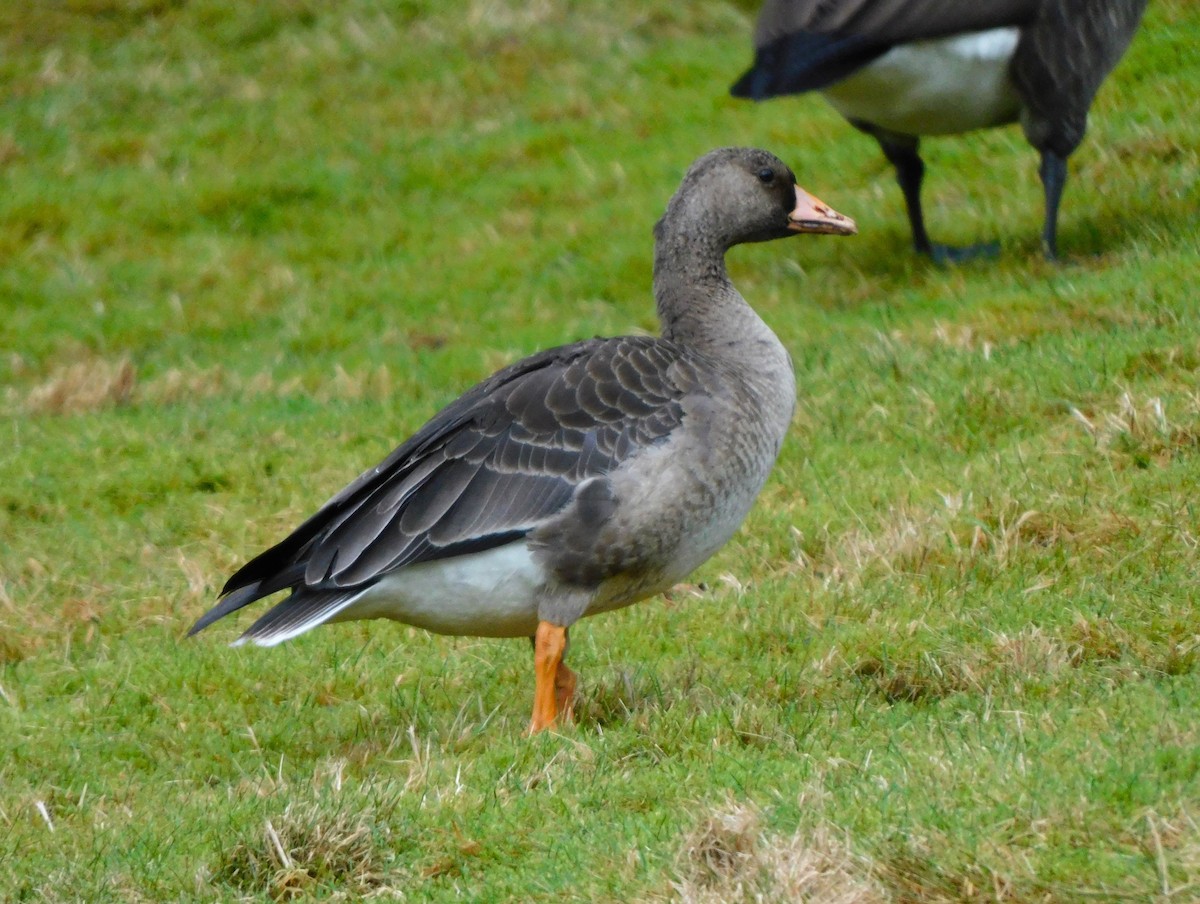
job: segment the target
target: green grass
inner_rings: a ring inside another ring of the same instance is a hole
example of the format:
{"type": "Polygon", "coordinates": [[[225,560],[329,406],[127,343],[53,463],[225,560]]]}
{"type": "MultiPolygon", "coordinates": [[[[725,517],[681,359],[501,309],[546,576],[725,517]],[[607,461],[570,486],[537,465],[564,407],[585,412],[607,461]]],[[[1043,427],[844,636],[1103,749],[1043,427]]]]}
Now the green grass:
{"type": "Polygon", "coordinates": [[[0,900],[157,901],[405,896],[413,900],[733,900],[735,886],[772,900],[922,901],[1185,900],[1200,896],[1200,502],[1199,126],[1190,109],[1200,71],[1200,12],[1186,0],[1158,0],[1125,60],[1100,94],[1063,203],[1060,267],[1042,262],[1036,157],[1015,129],[928,143],[930,228],[941,241],[1002,240],[1001,260],[941,270],[909,254],[901,200],[879,153],[814,97],[745,106],[725,94],[749,56],[750,11],[718,3],[369,3],[70,0],[0,8],[0,408],[0,900]],[[743,530],[684,589],[575,628],[570,660],[581,675],[580,724],[559,734],[522,738],[533,687],[527,643],[438,638],[386,622],[329,627],[273,650],[227,648],[234,624],[182,639],[232,569],[285,531],[474,380],[526,352],[584,336],[653,329],[650,229],[692,158],[725,143],[766,146],[791,162],[804,185],[861,224],[856,239],[803,239],[735,250],[734,279],[793,352],[801,394],[793,430],[772,480],[743,530]],[[795,878],[812,861],[825,890],[795,878]]]}

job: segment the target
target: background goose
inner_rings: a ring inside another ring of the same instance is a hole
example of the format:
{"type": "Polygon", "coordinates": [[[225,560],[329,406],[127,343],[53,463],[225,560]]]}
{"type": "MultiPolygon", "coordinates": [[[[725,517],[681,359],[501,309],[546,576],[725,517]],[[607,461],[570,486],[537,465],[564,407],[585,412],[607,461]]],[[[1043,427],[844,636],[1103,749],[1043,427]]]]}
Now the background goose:
{"type": "Polygon", "coordinates": [[[995,244],[958,250],[929,241],[919,200],[924,167],[918,152],[918,136],[957,133],[1020,121],[1028,140],[1041,154],[1040,174],[1045,193],[1044,249],[1048,258],[1057,256],[1057,212],[1067,173],[1067,159],[1084,137],[1088,110],[1100,84],[1121,57],[1138,26],[1148,0],[994,0],[976,3],[942,0],[767,0],[756,25],[756,62],[732,87],[733,95],[757,100],[818,89],[853,125],[876,138],[895,169],[904,194],[916,250],[938,259],[954,259],[996,249],[995,244]]]}
{"type": "Polygon", "coordinates": [[[806,233],[853,234],[855,223],[803,192],[784,163],[762,150],[736,148],[713,151],[692,165],[655,230],[654,289],[663,336],[586,340],[535,354],[492,375],[450,404],[377,466],[357,478],[285,539],[248,562],[226,582],[220,603],[196,622],[189,635],[253,601],[287,590],[289,595],[250,626],[238,642],[273,645],[328,621],[386,617],[444,634],[534,637],[536,685],[530,731],[544,730],[569,711],[576,678],[563,663],[569,626],[582,617],[631,604],[677,583],[727,541],[747,513],[773,466],[792,414],[796,390],[790,359],[781,343],[732,286],[723,258],[730,246],[806,233]]]}

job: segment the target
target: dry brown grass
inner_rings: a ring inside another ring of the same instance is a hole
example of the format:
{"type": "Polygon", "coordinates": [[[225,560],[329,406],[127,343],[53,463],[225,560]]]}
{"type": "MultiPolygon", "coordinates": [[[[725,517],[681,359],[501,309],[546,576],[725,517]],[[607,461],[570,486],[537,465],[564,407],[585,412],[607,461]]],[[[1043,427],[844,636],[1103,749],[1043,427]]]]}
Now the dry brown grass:
{"type": "Polygon", "coordinates": [[[1146,813],[1143,843],[1155,860],[1161,895],[1168,900],[1195,900],[1200,897],[1200,823],[1192,813],[1181,809],[1178,813],[1166,818],[1152,812],[1146,813]]]}
{"type": "MultiPolygon", "coordinates": [[[[1114,511],[1094,510],[1083,514],[1072,497],[1052,491],[1038,500],[1038,507],[1006,494],[940,493],[940,502],[924,507],[906,503],[860,518],[858,525],[839,530],[827,526],[814,536],[795,530],[796,552],[788,571],[825,591],[832,588],[853,589],[876,577],[901,575],[928,574],[948,570],[962,573],[982,565],[999,574],[1024,560],[1039,560],[1055,549],[1069,556],[1103,562],[1113,549],[1145,533],[1157,533],[1187,540],[1178,523],[1150,523],[1114,511]]],[[[1031,594],[1055,587],[1056,574],[1025,568],[1030,575],[1024,593],[1031,594]]]]}
{"type": "MultiPolygon", "coordinates": [[[[935,701],[960,693],[992,693],[1023,694],[1028,684],[1057,684],[1068,671],[1094,663],[1115,663],[1129,653],[1138,661],[1147,655],[1119,625],[1107,619],[1086,618],[1080,614],[1072,624],[1057,632],[1032,625],[1014,633],[998,632],[984,641],[941,650],[926,650],[895,654],[885,660],[875,657],[864,658],[853,664],[851,672],[889,703],[935,701]]],[[[1193,665],[1190,649],[1177,651],[1180,668],[1186,671],[1193,665]]],[[[1134,665],[1124,669],[1110,670],[1110,678],[1120,680],[1134,665]]],[[[896,625],[893,633],[899,637],[906,633],[904,626],[896,625]]]]}
{"type": "Polygon", "coordinates": [[[96,411],[128,403],[133,394],[137,381],[135,368],[129,358],[124,356],[114,361],[95,358],[73,363],[55,370],[47,379],[30,390],[22,407],[28,412],[46,414],[73,414],[96,411]]]}
{"type": "MultiPolygon", "coordinates": [[[[1081,900],[1128,901],[1194,901],[1200,891],[1200,824],[1190,810],[1182,807],[1165,815],[1150,808],[1131,821],[1121,840],[1129,850],[1141,849],[1154,865],[1156,887],[1151,895],[1141,878],[1130,877],[1129,885],[1060,885],[1038,876],[1020,846],[994,845],[964,850],[962,841],[937,830],[894,837],[867,856],[852,850],[844,834],[824,823],[815,831],[786,838],[763,831],[757,809],[730,801],[710,815],[686,840],[678,856],[676,900],[691,902],[888,902],[892,904],[1026,904],[1081,900]],[[776,866],[781,861],[787,865],[781,873],[776,866]]],[[[816,791],[800,801],[805,809],[823,814],[828,805],[825,791],[816,791]]],[[[1038,836],[1043,828],[1035,823],[1028,830],[1038,836]]]]}
{"type": "Polygon", "coordinates": [[[750,806],[731,802],[710,814],[686,839],[679,856],[678,881],[674,883],[675,899],[686,904],[732,904],[736,902],[802,902],[821,904],[879,904],[890,899],[872,875],[871,864],[851,849],[846,839],[832,827],[824,826],[812,831],[785,836],[764,831],[758,811],[750,806]]]}
{"type": "Polygon", "coordinates": [[[922,839],[908,839],[906,843],[898,844],[896,851],[877,863],[877,873],[890,891],[889,900],[898,904],[967,904],[972,901],[981,904],[1020,904],[1054,901],[1053,897],[1040,893],[1028,894],[1016,888],[1013,880],[999,873],[979,867],[969,868],[965,874],[948,874],[930,843],[922,839]]]}
{"type": "MultiPolygon", "coordinates": [[[[938,831],[896,839],[874,862],[874,874],[895,904],[1049,904],[1061,901],[1142,902],[1195,901],[1200,890],[1200,827],[1189,811],[1181,810],[1166,818],[1149,810],[1130,824],[1125,841],[1131,849],[1141,848],[1154,865],[1158,886],[1152,892],[1140,877],[1129,874],[1127,884],[1118,883],[1062,885],[1035,874],[1028,859],[1019,849],[996,846],[967,854],[955,840],[938,831]]],[[[1040,835],[1040,829],[1034,824],[1029,831],[1040,835]]]]}
{"type": "Polygon", "coordinates": [[[4,393],[5,408],[27,414],[57,416],[90,413],[133,404],[167,405],[224,395],[248,398],[267,396],[287,397],[305,393],[321,403],[336,400],[387,399],[394,393],[391,371],[384,365],[355,372],[337,366],[329,377],[309,393],[299,377],[280,379],[268,371],[243,377],[220,368],[172,368],[151,379],[142,379],[130,358],[123,356],[115,360],[92,357],[53,369],[47,377],[24,392],[11,387],[4,393]]]}
{"type": "Polygon", "coordinates": [[[892,507],[874,524],[866,524],[838,534],[826,529],[817,542],[798,556],[798,565],[826,588],[841,585],[858,586],[865,577],[883,574],[918,573],[937,566],[960,565],[986,558],[1002,568],[1018,550],[1032,546],[1047,547],[1071,540],[1077,535],[1064,520],[1024,506],[1015,500],[988,501],[978,507],[971,496],[944,494],[941,506],[922,510],[914,507],[892,507]]]}
{"type": "Polygon", "coordinates": [[[1152,396],[1139,397],[1126,388],[1110,405],[1084,410],[1075,406],[1070,409],[1071,415],[1095,441],[1099,449],[1126,453],[1140,467],[1152,462],[1164,463],[1180,453],[1200,449],[1200,392],[1191,392],[1170,412],[1162,397],[1152,396]]]}
{"type": "Polygon", "coordinates": [[[351,814],[341,811],[331,812],[315,805],[301,806],[289,805],[279,816],[265,819],[256,835],[237,842],[223,854],[216,871],[219,879],[252,895],[267,895],[274,901],[293,900],[311,894],[319,887],[335,888],[338,898],[356,900],[367,895],[386,895],[397,890],[388,888],[388,870],[381,852],[387,848],[377,842],[373,815],[370,811],[351,814]]]}

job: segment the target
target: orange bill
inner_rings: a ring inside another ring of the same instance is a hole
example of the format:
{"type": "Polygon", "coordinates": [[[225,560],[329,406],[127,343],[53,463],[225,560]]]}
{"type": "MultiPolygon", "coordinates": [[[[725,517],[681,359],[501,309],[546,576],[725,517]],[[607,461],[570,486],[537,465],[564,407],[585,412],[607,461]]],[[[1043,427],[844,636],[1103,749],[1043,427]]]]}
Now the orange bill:
{"type": "Polygon", "coordinates": [[[853,220],[841,214],[798,186],[795,186],[796,200],[796,207],[789,215],[789,228],[797,232],[842,235],[852,235],[857,233],[857,226],[853,220]]]}

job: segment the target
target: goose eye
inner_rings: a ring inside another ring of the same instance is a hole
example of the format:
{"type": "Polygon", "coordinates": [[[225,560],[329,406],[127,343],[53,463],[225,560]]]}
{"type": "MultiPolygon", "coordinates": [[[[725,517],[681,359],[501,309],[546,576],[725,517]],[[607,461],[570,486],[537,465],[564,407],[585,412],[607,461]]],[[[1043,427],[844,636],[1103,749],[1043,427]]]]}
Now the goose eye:
{"type": "Polygon", "coordinates": [[[757,174],[758,179],[765,184],[769,184],[773,182],[775,178],[775,172],[770,168],[763,167],[757,174]]]}

